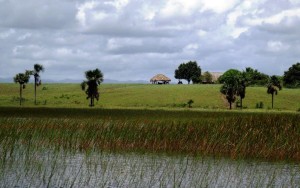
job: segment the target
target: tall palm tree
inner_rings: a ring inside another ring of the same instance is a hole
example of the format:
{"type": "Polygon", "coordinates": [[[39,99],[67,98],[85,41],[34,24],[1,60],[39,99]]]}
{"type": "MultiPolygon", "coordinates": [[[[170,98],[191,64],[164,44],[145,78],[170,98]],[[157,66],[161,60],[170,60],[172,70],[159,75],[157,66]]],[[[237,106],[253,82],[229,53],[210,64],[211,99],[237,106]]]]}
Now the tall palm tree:
{"type": "Polygon", "coordinates": [[[13,78],[15,83],[19,83],[20,87],[20,107],[22,103],[22,89],[25,89],[26,84],[29,82],[30,74],[27,70],[26,73],[21,73],[15,74],[17,75],[13,78]]]}
{"type": "Polygon", "coordinates": [[[273,108],[274,98],[274,94],[276,95],[278,94],[278,90],[281,90],[282,88],[281,84],[278,78],[274,75],[270,77],[267,87],[267,93],[272,95],[272,110],[273,108]]]}
{"type": "Polygon", "coordinates": [[[238,77],[236,76],[229,76],[225,78],[225,81],[220,90],[221,93],[226,96],[227,101],[229,102],[230,108],[231,110],[232,108],[232,103],[234,103],[236,99],[236,95],[238,95],[238,88],[239,84],[238,81],[238,77]]]}
{"type": "Polygon", "coordinates": [[[39,64],[35,64],[34,67],[34,71],[33,69],[32,74],[34,77],[34,89],[35,101],[35,105],[37,104],[36,100],[36,96],[37,86],[41,85],[41,82],[40,75],[39,75],[42,70],[42,72],[44,71],[44,67],[43,66],[39,64]]]}
{"type": "Polygon", "coordinates": [[[87,80],[82,82],[81,85],[82,90],[84,90],[85,91],[87,95],[87,99],[90,99],[90,107],[93,107],[94,105],[94,98],[95,100],[95,97],[98,102],[99,98],[100,95],[98,91],[98,84],[99,86],[102,81],[103,83],[103,75],[101,71],[102,70],[96,69],[94,70],[90,70],[85,72],[85,76],[87,80]],[[88,86],[87,88],[86,90],[86,86],[88,86]]]}
{"type": "Polygon", "coordinates": [[[238,83],[237,94],[240,98],[240,106],[242,110],[243,107],[243,99],[245,98],[246,92],[247,83],[248,81],[246,75],[242,73],[242,75],[241,73],[238,77],[238,83]]]}

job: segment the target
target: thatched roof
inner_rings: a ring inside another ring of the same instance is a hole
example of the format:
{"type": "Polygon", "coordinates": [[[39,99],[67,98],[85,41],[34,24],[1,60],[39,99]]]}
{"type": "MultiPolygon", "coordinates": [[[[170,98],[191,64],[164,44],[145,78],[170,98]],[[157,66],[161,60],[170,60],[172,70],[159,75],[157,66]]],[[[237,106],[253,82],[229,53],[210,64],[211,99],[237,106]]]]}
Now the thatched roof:
{"type": "Polygon", "coordinates": [[[172,80],[166,76],[162,74],[157,74],[157,75],[152,78],[151,78],[150,82],[162,81],[166,81],[170,82],[172,80]]]}

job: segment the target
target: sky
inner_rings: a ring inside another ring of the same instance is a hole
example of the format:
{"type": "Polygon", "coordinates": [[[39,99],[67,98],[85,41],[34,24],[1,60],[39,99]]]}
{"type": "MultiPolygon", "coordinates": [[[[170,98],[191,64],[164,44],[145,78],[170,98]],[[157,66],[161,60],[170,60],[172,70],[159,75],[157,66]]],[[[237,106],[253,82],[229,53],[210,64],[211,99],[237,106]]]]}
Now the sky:
{"type": "Polygon", "coordinates": [[[16,74],[33,68],[34,63],[42,64],[45,69],[40,78],[58,81],[66,79],[77,80],[85,80],[84,71],[98,68],[103,72],[104,78],[123,81],[132,80],[142,80],[149,81],[151,77],[159,73],[164,74],[175,81],[174,70],[182,63],[190,61],[196,61],[203,71],[222,72],[232,68],[243,70],[248,66],[270,75],[282,75],[291,65],[300,61],[300,0],[137,0],[42,0],[0,0],[0,78],[13,78],[16,74]]]}

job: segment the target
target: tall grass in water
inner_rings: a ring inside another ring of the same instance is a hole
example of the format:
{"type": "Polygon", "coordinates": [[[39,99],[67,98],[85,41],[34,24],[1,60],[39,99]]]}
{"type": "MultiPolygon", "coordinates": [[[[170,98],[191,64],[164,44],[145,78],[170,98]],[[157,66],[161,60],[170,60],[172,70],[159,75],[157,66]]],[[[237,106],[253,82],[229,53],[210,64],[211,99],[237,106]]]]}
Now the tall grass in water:
{"type": "Polygon", "coordinates": [[[5,163],[0,165],[0,187],[295,187],[300,184],[299,165],[276,163],[267,163],[255,161],[235,161],[224,159],[219,159],[196,157],[174,156],[130,153],[120,153],[92,152],[87,154],[79,152],[70,153],[65,151],[46,148],[33,147],[28,151],[27,145],[18,144],[5,163]]]}
{"type": "Polygon", "coordinates": [[[21,109],[7,108],[5,112],[0,110],[0,142],[2,150],[8,153],[7,146],[13,145],[20,142],[33,147],[48,147],[73,151],[91,151],[98,150],[121,151],[160,152],[216,156],[224,156],[234,158],[257,158],[271,160],[285,160],[300,161],[300,125],[299,123],[300,115],[291,113],[239,113],[217,112],[171,111],[123,110],[94,110],[74,109],[70,110],[64,109],[43,109],[39,113],[36,111],[42,109],[21,109]]]}

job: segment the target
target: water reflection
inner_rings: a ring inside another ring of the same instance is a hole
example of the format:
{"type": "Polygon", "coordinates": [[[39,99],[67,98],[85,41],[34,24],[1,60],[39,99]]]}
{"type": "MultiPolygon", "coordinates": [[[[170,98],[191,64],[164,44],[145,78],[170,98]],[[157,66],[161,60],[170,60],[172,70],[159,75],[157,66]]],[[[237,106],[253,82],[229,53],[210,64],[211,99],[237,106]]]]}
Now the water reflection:
{"type": "Polygon", "coordinates": [[[89,153],[75,153],[55,150],[47,148],[29,149],[19,145],[8,151],[0,150],[1,154],[0,179],[0,187],[297,187],[300,183],[299,165],[295,164],[279,163],[272,163],[253,161],[236,161],[225,159],[219,159],[181,156],[172,156],[148,154],[122,153],[93,152],[89,153]]]}

